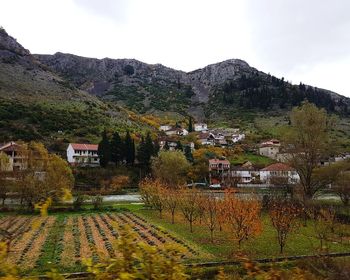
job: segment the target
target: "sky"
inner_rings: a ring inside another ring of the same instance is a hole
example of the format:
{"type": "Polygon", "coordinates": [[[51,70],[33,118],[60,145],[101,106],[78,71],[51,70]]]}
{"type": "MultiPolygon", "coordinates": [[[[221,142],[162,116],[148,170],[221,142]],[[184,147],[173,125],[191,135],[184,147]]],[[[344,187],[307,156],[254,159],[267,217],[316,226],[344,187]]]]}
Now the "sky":
{"type": "Polygon", "coordinates": [[[241,59],[258,69],[297,84],[301,82],[321,88],[325,88],[346,96],[350,97],[350,82],[347,81],[350,63],[350,1],[345,0],[186,0],[12,0],[0,0],[0,25],[21,44],[33,53],[50,54],[61,52],[96,58],[134,58],[150,64],[159,63],[182,71],[192,71],[210,64],[233,58],[241,59]]]}

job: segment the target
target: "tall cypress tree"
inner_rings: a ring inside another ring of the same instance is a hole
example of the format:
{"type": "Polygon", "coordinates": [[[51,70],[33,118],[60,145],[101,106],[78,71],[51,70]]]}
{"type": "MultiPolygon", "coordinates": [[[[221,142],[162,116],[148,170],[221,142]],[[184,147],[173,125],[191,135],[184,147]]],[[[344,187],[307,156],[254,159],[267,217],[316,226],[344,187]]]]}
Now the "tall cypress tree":
{"type": "Polygon", "coordinates": [[[192,118],[190,115],[189,119],[188,132],[193,132],[193,127],[192,118]]]}
{"type": "Polygon", "coordinates": [[[137,158],[139,162],[139,163],[141,166],[145,166],[146,162],[146,156],[145,145],[145,141],[142,135],[141,142],[139,144],[137,151],[137,158]]]}
{"type": "Polygon", "coordinates": [[[150,132],[148,132],[146,136],[145,145],[145,149],[147,153],[148,158],[148,162],[150,160],[151,156],[153,156],[155,152],[155,148],[152,140],[150,132]]]}
{"type": "Polygon", "coordinates": [[[194,159],[193,160],[192,150],[191,152],[191,147],[189,145],[185,146],[185,148],[184,153],[187,160],[192,163],[194,159]]]}
{"type": "Polygon", "coordinates": [[[111,158],[111,154],[110,143],[107,134],[106,130],[104,130],[102,134],[102,139],[99,144],[98,147],[98,153],[100,162],[100,166],[104,168],[107,166],[111,158]]]}
{"type": "Polygon", "coordinates": [[[125,148],[125,159],[127,164],[133,165],[135,158],[135,147],[134,142],[131,137],[129,131],[127,131],[125,139],[124,150],[125,148]]]}
{"type": "Polygon", "coordinates": [[[131,151],[130,164],[133,165],[135,161],[136,155],[135,142],[133,138],[132,142],[131,151]]]}
{"type": "Polygon", "coordinates": [[[116,165],[123,160],[123,145],[122,140],[118,132],[117,131],[113,134],[111,142],[111,159],[116,165]]]}

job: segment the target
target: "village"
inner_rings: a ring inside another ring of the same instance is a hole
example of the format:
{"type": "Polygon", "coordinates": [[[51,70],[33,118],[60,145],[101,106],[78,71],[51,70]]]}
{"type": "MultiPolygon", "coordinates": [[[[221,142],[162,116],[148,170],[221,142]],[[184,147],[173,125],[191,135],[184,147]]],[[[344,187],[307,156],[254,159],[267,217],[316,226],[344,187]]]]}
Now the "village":
{"type": "MultiPolygon", "coordinates": [[[[300,183],[300,178],[296,170],[288,164],[291,155],[286,152],[281,142],[277,139],[269,139],[248,147],[257,156],[269,159],[269,163],[264,166],[256,165],[248,160],[240,164],[231,164],[230,160],[223,156],[212,155],[207,158],[207,175],[204,179],[204,182],[195,182],[187,178],[187,186],[196,186],[207,187],[218,190],[219,189],[243,187],[259,188],[280,187],[292,186],[300,183]]],[[[170,151],[180,150],[191,154],[198,149],[204,149],[210,147],[215,147],[220,149],[231,150],[243,144],[246,137],[245,133],[236,128],[210,129],[206,123],[194,123],[193,128],[188,130],[179,126],[163,125],[159,126],[159,132],[157,137],[153,142],[159,146],[159,150],[170,151]]],[[[66,150],[66,160],[73,168],[96,167],[100,167],[99,144],[81,143],[69,143],[66,150]]],[[[18,143],[11,141],[0,146],[0,153],[6,154],[10,160],[4,171],[18,171],[25,170],[27,166],[24,154],[20,152],[21,147],[18,143]]],[[[346,160],[350,158],[350,153],[345,153],[319,162],[320,166],[329,165],[333,163],[346,160]]],[[[136,156],[135,163],[137,165],[138,161],[136,156]]]]}

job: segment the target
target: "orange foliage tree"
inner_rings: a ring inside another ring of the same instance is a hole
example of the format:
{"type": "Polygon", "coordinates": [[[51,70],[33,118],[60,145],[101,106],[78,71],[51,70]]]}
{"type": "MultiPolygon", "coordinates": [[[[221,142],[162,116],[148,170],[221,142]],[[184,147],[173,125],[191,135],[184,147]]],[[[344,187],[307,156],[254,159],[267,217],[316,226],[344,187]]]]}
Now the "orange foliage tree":
{"type": "Polygon", "coordinates": [[[213,237],[213,233],[218,223],[217,217],[218,215],[219,204],[218,200],[213,193],[211,193],[206,196],[203,196],[202,201],[204,208],[204,222],[208,227],[210,231],[211,242],[213,243],[214,239],[213,237]]]}
{"type": "Polygon", "coordinates": [[[298,216],[300,215],[301,211],[300,207],[296,204],[290,201],[286,200],[273,200],[269,206],[269,214],[271,222],[277,233],[277,237],[278,243],[280,247],[280,252],[282,255],[289,233],[291,232],[299,227],[298,216]]]}
{"type": "Polygon", "coordinates": [[[179,200],[179,188],[173,189],[175,188],[171,188],[167,187],[169,188],[164,189],[163,195],[164,195],[165,206],[167,210],[171,213],[172,218],[171,219],[173,225],[175,222],[175,211],[178,206],[179,200]]]}
{"type": "Polygon", "coordinates": [[[243,241],[260,234],[262,230],[262,225],[260,215],[261,210],[261,206],[260,202],[256,199],[252,198],[248,199],[238,199],[232,192],[228,191],[225,193],[224,204],[224,213],[226,221],[229,225],[230,230],[233,232],[234,238],[238,243],[239,248],[241,248],[241,244],[243,241]]]}
{"type": "Polygon", "coordinates": [[[179,205],[182,213],[185,219],[189,222],[191,234],[193,231],[193,222],[196,221],[199,216],[198,208],[198,204],[200,200],[201,196],[200,192],[194,188],[190,189],[183,189],[179,195],[179,200],[180,198],[179,205]]]}

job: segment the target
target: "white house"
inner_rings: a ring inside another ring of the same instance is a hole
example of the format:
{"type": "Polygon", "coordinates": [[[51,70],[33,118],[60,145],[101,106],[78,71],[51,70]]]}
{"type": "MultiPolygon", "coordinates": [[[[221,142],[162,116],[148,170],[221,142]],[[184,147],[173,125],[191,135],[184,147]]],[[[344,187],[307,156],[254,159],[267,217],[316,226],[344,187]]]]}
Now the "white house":
{"type": "Polygon", "coordinates": [[[268,184],[274,184],[275,179],[277,183],[280,180],[285,180],[286,183],[291,184],[295,184],[299,182],[300,178],[297,172],[293,168],[286,164],[282,163],[278,162],[280,163],[275,163],[268,166],[260,170],[260,180],[268,184]]]}
{"type": "Polygon", "coordinates": [[[167,131],[172,129],[172,126],[168,125],[161,125],[159,128],[160,131],[167,131]]]}
{"type": "Polygon", "coordinates": [[[245,139],[245,134],[233,134],[232,137],[232,142],[235,143],[239,142],[245,139]]]}
{"type": "Polygon", "coordinates": [[[255,181],[257,179],[259,179],[259,170],[258,170],[254,168],[252,163],[248,161],[243,164],[244,165],[238,166],[236,166],[231,168],[231,177],[236,179],[238,182],[239,183],[251,183],[255,181]]]}
{"type": "Polygon", "coordinates": [[[194,131],[199,132],[204,132],[208,130],[207,124],[203,123],[195,123],[194,126],[194,131]]]}
{"type": "Polygon", "coordinates": [[[98,145],[94,144],[83,144],[71,143],[68,145],[67,152],[67,159],[69,163],[73,165],[94,166],[98,166],[99,164],[98,149],[98,145]]]}
{"type": "Polygon", "coordinates": [[[165,131],[165,134],[168,136],[176,135],[180,136],[184,136],[188,135],[189,132],[186,129],[182,128],[175,128],[165,131]]]}
{"type": "Polygon", "coordinates": [[[280,151],[280,141],[273,139],[268,141],[267,141],[260,144],[259,149],[259,154],[276,160],[278,155],[280,151]]]}

